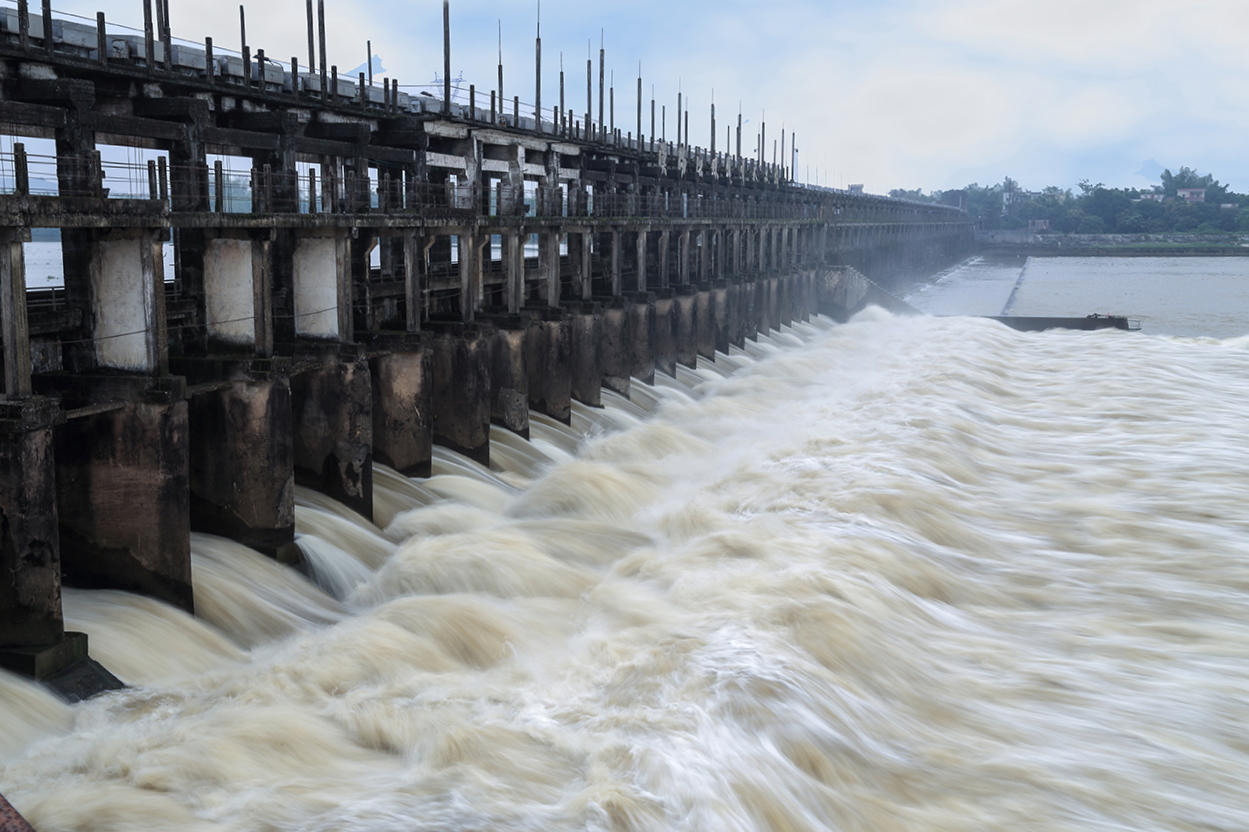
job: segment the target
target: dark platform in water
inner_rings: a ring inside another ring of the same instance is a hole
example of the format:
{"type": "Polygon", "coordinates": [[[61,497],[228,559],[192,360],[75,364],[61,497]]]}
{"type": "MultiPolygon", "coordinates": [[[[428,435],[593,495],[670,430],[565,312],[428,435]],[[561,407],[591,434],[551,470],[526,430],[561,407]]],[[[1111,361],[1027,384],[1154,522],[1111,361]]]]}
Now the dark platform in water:
{"type": "Polygon", "coordinates": [[[1138,321],[1121,316],[1109,315],[1091,315],[1083,318],[1002,316],[981,316],[994,320],[1019,331],[1042,331],[1052,329],[1093,330],[1113,328],[1129,331],[1137,331],[1141,328],[1138,321]]]}

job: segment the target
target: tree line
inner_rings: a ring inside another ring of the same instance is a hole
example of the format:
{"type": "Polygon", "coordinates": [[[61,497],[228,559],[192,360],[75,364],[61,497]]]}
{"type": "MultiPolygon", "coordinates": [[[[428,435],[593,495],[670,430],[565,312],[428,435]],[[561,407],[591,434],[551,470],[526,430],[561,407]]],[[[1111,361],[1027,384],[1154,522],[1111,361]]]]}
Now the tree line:
{"type": "Polygon", "coordinates": [[[1210,174],[1201,174],[1182,166],[1177,174],[1164,169],[1159,183],[1151,188],[1108,188],[1104,184],[1081,180],[1077,192],[1055,186],[1046,187],[1040,193],[1025,193],[1010,176],[1000,183],[984,187],[974,183],[962,189],[924,194],[922,190],[895,189],[888,193],[892,197],[960,206],[979,221],[983,228],[991,230],[1028,228],[1030,221],[1045,220],[1051,233],[1152,233],[1183,232],[1204,233],[1249,232],[1249,195],[1233,193],[1210,174]],[[1205,202],[1190,202],[1177,197],[1177,191],[1186,188],[1205,188],[1205,202]]]}

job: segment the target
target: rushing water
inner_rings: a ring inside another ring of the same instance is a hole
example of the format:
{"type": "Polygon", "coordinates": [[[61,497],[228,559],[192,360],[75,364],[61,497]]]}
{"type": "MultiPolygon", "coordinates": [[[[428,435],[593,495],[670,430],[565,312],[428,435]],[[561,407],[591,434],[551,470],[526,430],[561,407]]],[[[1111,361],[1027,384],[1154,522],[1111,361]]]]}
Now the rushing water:
{"type": "Polygon", "coordinates": [[[870,309],[846,325],[803,325],[599,410],[576,407],[572,428],[535,418],[534,444],[498,436],[495,472],[442,453],[428,482],[377,469],[380,530],[314,493],[300,491],[296,519],[316,584],[229,542],[195,536],[198,619],[119,593],[67,593],[68,625],[90,631],[93,653],[133,687],[71,708],[12,676],[0,679],[0,790],[41,830],[940,830],[1228,830],[1249,828],[1249,376],[1249,338],[1190,340],[1113,331],[1023,334],[976,318],[898,318],[870,309]]]}

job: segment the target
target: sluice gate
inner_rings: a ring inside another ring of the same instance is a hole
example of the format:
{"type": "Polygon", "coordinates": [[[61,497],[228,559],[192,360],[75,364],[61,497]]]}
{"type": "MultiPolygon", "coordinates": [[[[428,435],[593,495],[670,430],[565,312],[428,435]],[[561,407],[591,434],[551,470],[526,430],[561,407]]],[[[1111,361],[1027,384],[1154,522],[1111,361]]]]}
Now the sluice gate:
{"type": "Polygon", "coordinates": [[[0,17],[0,121],[9,140],[0,146],[0,568],[0,666],[40,678],[56,677],[85,657],[85,638],[63,631],[60,584],[130,590],[194,611],[188,535],[195,529],[230,537],[287,562],[294,562],[294,485],[310,485],[371,518],[374,460],[412,476],[429,475],[434,443],[488,464],[491,424],[528,435],[530,409],[568,423],[573,400],[599,407],[602,387],[619,392],[820,311],[846,312],[864,298],[821,288],[850,266],[887,285],[892,275],[958,259],[972,245],[972,221],[955,209],[793,184],[788,170],[740,152],[705,149],[642,135],[641,103],[636,133],[564,108],[529,111],[470,89],[468,103],[404,93],[388,79],[381,88],[325,68],[278,63],[245,45],[239,55],[170,39],[167,12],[140,36],[119,30],[32,13],[24,0],[0,17]],[[25,243],[59,239],[64,287],[29,285],[25,243]]]}

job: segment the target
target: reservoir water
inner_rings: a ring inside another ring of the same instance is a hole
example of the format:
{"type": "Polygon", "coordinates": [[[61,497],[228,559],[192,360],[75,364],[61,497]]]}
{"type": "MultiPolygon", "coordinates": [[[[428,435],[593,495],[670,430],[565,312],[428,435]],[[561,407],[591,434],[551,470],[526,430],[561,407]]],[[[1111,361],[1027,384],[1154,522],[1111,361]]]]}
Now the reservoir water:
{"type": "MultiPolygon", "coordinates": [[[[67,591],[67,626],[90,632],[93,654],[132,687],[71,708],[14,676],[0,677],[0,790],[43,832],[50,830],[975,830],[1228,830],[1249,828],[1249,378],[1249,320],[1243,295],[1211,296],[1199,333],[1134,297],[1115,309],[1095,291],[1058,310],[1057,283],[1033,262],[1024,276],[973,264],[910,299],[935,311],[997,315],[1017,283],[1016,314],[1127,313],[1150,322],[1143,331],[1021,333],[971,317],[898,318],[872,308],[842,326],[821,320],[784,331],[594,411],[578,407],[571,429],[535,417],[532,443],[498,434],[492,471],[439,451],[432,480],[411,481],[379,467],[376,528],[321,496],[301,490],[296,518],[315,582],[222,539],[194,538],[197,619],[122,593],[67,591]],[[952,308],[960,290],[985,308],[952,308]]],[[[1212,274],[1185,285],[1235,286],[1231,276],[1212,274]]]]}

